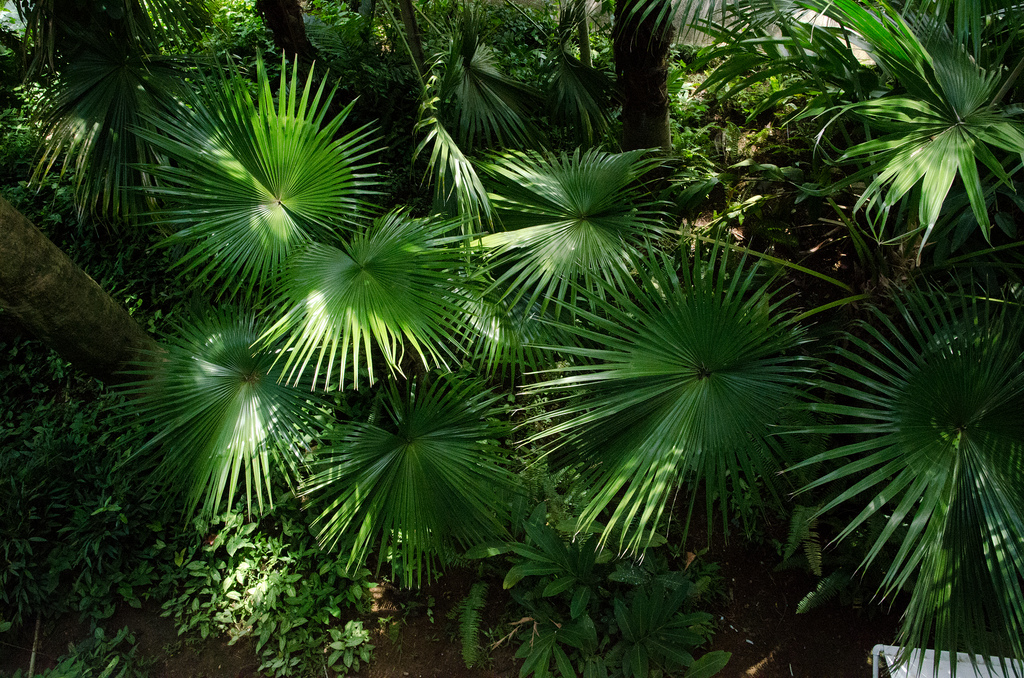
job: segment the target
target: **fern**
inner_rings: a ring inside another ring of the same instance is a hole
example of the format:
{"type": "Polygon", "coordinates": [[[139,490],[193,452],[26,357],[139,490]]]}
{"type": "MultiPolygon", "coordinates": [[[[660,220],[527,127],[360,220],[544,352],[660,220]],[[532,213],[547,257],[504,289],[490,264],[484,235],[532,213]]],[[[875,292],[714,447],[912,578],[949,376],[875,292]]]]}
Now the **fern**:
{"type": "Polygon", "coordinates": [[[793,512],[787,544],[784,556],[784,561],[792,558],[798,547],[802,546],[805,555],[811,572],[817,576],[822,577],[822,554],[820,540],[817,533],[817,527],[818,523],[816,514],[820,507],[796,506],[793,512]]]}
{"type": "Polygon", "coordinates": [[[463,658],[467,668],[471,668],[480,658],[479,631],[482,610],[486,601],[487,584],[483,582],[476,582],[471,588],[461,606],[460,623],[460,634],[463,658]]]}
{"type": "Polygon", "coordinates": [[[807,594],[799,603],[796,610],[798,614],[805,613],[823,605],[845,589],[852,580],[849,574],[843,570],[837,570],[821,580],[814,591],[807,594]]]}

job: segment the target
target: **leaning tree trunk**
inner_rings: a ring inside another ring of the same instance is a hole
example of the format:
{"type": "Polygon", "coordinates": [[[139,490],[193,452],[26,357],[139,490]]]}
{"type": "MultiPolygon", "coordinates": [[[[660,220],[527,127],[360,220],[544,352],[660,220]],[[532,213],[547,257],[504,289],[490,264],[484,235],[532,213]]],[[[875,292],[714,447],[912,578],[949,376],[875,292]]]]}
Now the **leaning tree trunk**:
{"type": "Polygon", "coordinates": [[[143,355],[140,351],[153,351],[159,348],[155,341],[138,326],[125,309],[100,288],[98,284],[76,265],[22,214],[0,195],[0,309],[18,319],[23,326],[77,368],[109,384],[127,381],[129,377],[118,373],[143,355]]]}
{"type": "Polygon", "coordinates": [[[667,86],[668,56],[674,31],[671,22],[663,20],[669,0],[618,0],[615,9],[615,29],[612,35],[617,77],[623,96],[622,122],[623,126],[621,145],[623,151],[646,148],[671,149],[671,137],[667,86]]]}

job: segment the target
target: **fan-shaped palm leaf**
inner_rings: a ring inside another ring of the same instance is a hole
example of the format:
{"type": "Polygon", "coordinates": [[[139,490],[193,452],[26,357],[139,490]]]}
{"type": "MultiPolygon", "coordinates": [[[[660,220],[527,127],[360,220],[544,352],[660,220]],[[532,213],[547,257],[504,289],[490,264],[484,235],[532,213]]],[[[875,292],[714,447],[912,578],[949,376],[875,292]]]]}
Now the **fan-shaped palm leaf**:
{"type": "Polygon", "coordinates": [[[660,231],[656,202],[640,193],[634,184],[656,161],[642,159],[642,151],[614,154],[596,150],[580,153],[578,149],[572,156],[546,157],[531,153],[508,154],[483,167],[496,183],[490,198],[505,230],[485,237],[482,244],[495,251],[495,266],[503,269],[498,280],[499,286],[507,286],[513,297],[524,296],[532,302],[543,296],[561,301],[571,294],[575,283],[582,280],[588,289],[600,278],[622,287],[632,264],[632,258],[648,237],[660,231]]]}
{"type": "Polygon", "coordinates": [[[813,364],[793,351],[802,341],[802,331],[772,297],[767,282],[760,282],[756,266],[730,271],[724,256],[715,251],[707,262],[699,257],[679,271],[665,255],[651,254],[638,263],[639,283],[627,278],[622,290],[603,282],[605,297],[593,301],[596,311],[579,313],[581,323],[564,328],[590,345],[557,349],[594,362],[569,369],[570,375],[538,385],[534,390],[550,393],[578,390],[585,396],[565,401],[558,415],[564,420],[541,435],[556,436],[550,444],[565,461],[581,461],[595,483],[592,498],[580,517],[581,527],[596,519],[608,505],[614,505],[604,538],[617,529],[628,548],[644,547],[642,536],[655,529],[678,482],[690,476],[705,484],[710,519],[713,502],[730,492],[742,508],[748,508],[739,488],[742,481],[753,491],[755,503],[763,500],[756,488],[762,483],[775,495],[775,473],[785,461],[783,448],[771,439],[784,409],[801,401],[813,364]]]}
{"type": "Polygon", "coordinates": [[[260,290],[279,272],[284,260],[295,248],[310,241],[332,237],[358,220],[365,198],[371,191],[372,175],[364,173],[372,141],[365,128],[337,136],[352,106],[327,121],[329,99],[324,82],[314,93],[312,73],[300,87],[297,62],[292,69],[290,81],[283,66],[277,105],[262,61],[257,63],[259,105],[254,105],[246,82],[235,72],[204,88],[209,99],[197,95],[189,101],[190,112],[175,107],[151,120],[167,135],[145,134],[150,141],[177,162],[152,168],[163,184],[153,192],[169,203],[159,215],[162,223],[181,229],[167,244],[184,242],[196,244],[179,262],[229,292],[260,290]]]}
{"type": "Polygon", "coordinates": [[[338,431],[316,465],[316,473],[304,484],[304,492],[311,496],[313,506],[322,507],[314,525],[322,542],[331,547],[352,540],[349,565],[362,564],[371,545],[380,540],[380,563],[390,554],[393,567],[406,586],[421,585],[424,574],[430,579],[436,556],[457,543],[464,546],[503,534],[502,495],[514,488],[514,476],[502,467],[497,440],[505,435],[499,396],[482,390],[479,384],[447,375],[432,380],[420,379],[409,381],[404,389],[389,383],[382,394],[386,415],[383,424],[352,424],[338,431]]]}
{"type": "Polygon", "coordinates": [[[61,0],[22,0],[12,3],[25,23],[26,37],[33,45],[34,58],[30,73],[45,66],[52,68],[59,52],[73,63],[75,59],[71,54],[82,40],[89,41],[101,35],[110,35],[117,41],[116,50],[127,50],[136,54],[158,54],[168,45],[180,45],[199,38],[208,18],[206,3],[199,0],[123,0],[119,2],[106,2],[99,5],[61,0]]]}
{"type": "Polygon", "coordinates": [[[540,371],[550,367],[551,357],[539,347],[570,343],[570,338],[550,321],[554,319],[537,304],[531,304],[521,297],[516,303],[494,291],[466,300],[467,323],[471,329],[468,352],[471,359],[485,374],[515,379],[517,373],[540,371]]]}
{"type": "Polygon", "coordinates": [[[604,72],[584,64],[571,53],[570,48],[580,22],[587,21],[585,6],[583,2],[577,1],[563,5],[559,18],[557,50],[552,61],[552,68],[547,85],[548,110],[555,120],[567,126],[582,144],[592,145],[606,132],[610,124],[609,105],[614,86],[611,80],[604,72]]]}
{"type": "Polygon", "coordinates": [[[877,174],[857,203],[858,208],[866,204],[886,211],[916,186],[920,185],[919,219],[925,245],[939,217],[948,192],[957,176],[963,183],[974,215],[987,239],[991,228],[979,163],[986,167],[997,184],[1012,185],[1006,169],[994,152],[1005,151],[1015,155],[1024,154],[1024,125],[993,100],[1001,80],[998,69],[987,71],[976,64],[963,46],[956,44],[947,30],[929,23],[920,29],[930,37],[923,42],[905,20],[885,3],[869,9],[856,0],[806,3],[853,30],[873,60],[897,80],[907,93],[860,102],[845,107],[839,112],[856,114],[887,134],[848,149],[842,159],[850,161],[868,161],[870,166],[847,181],[858,181],[877,174]]]}
{"type": "Polygon", "coordinates": [[[460,12],[451,25],[446,37],[447,49],[438,56],[432,69],[441,73],[438,88],[442,116],[456,132],[455,136],[460,147],[469,152],[477,144],[490,145],[496,143],[502,146],[534,143],[538,138],[538,133],[529,122],[529,111],[536,106],[538,94],[530,88],[500,73],[495,66],[492,48],[484,43],[481,34],[482,20],[475,9],[467,8],[460,12]]]}
{"type": "Polygon", "coordinates": [[[33,178],[40,181],[62,158],[64,171],[73,167],[76,198],[80,208],[115,217],[131,217],[145,209],[139,189],[152,183],[149,174],[138,169],[140,163],[153,162],[156,158],[155,149],[136,131],[150,127],[144,118],[159,108],[170,105],[184,86],[185,74],[175,59],[164,57],[144,57],[112,41],[93,41],[81,48],[43,99],[38,113],[47,139],[45,151],[33,178]]]}
{"type": "Polygon", "coordinates": [[[186,494],[190,510],[198,504],[209,513],[219,510],[225,498],[229,507],[240,484],[244,481],[246,497],[251,509],[253,494],[261,511],[265,501],[272,501],[271,477],[275,470],[291,482],[300,459],[298,450],[309,434],[304,411],[310,404],[309,394],[279,384],[279,370],[274,368],[276,347],[255,351],[252,347],[262,331],[253,316],[229,309],[210,313],[178,327],[177,336],[167,337],[155,361],[145,363],[143,379],[125,388],[133,397],[128,403],[131,418],[143,420],[145,434],[154,434],[140,449],[140,455],[159,455],[158,476],[166,479],[186,494]]]}
{"type": "Polygon", "coordinates": [[[1018,658],[1024,657],[1024,501],[1020,480],[1024,465],[1024,341],[1020,313],[1003,305],[972,301],[954,301],[942,295],[912,293],[896,304],[897,314],[875,311],[875,320],[849,339],[849,348],[838,349],[840,382],[830,386],[844,404],[818,404],[817,409],[846,417],[851,423],[828,426],[828,433],[851,434],[861,439],[812,458],[807,465],[843,459],[844,465],[808,485],[808,489],[841,480],[854,483],[823,508],[826,512],[868,492],[869,502],[838,537],[845,538],[872,516],[882,514],[887,524],[865,558],[865,566],[874,565],[888,542],[899,547],[891,563],[882,563],[886,595],[909,585],[914,592],[901,629],[901,645],[988,654],[1004,641],[1018,658]]]}
{"type": "Polygon", "coordinates": [[[317,382],[324,367],[324,385],[328,385],[336,368],[343,387],[348,378],[358,387],[363,368],[371,384],[374,380],[374,360],[382,358],[393,371],[401,371],[400,364],[407,344],[426,363],[442,364],[466,331],[461,309],[471,282],[458,277],[465,262],[465,250],[454,245],[464,238],[444,235],[453,229],[453,223],[414,219],[403,213],[392,213],[376,220],[373,225],[338,247],[312,243],[292,258],[279,287],[286,312],[268,334],[277,337],[287,334],[285,363],[291,378],[297,378],[315,358],[316,364],[313,381],[317,382]]]}

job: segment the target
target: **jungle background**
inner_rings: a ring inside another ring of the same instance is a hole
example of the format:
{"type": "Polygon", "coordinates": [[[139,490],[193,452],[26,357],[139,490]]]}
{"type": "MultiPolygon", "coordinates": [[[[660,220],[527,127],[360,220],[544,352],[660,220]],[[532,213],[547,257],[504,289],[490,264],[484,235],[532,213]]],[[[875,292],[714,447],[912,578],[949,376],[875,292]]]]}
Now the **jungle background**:
{"type": "Polygon", "coordinates": [[[1019,316],[1024,150],[1021,7],[1003,2],[732,1],[715,7],[650,0],[530,5],[423,0],[170,2],[162,0],[17,0],[0,13],[0,650],[2,676],[867,676],[869,648],[879,642],[1024,659],[1024,497],[1019,480],[1024,440],[1024,327],[1019,316]]]}

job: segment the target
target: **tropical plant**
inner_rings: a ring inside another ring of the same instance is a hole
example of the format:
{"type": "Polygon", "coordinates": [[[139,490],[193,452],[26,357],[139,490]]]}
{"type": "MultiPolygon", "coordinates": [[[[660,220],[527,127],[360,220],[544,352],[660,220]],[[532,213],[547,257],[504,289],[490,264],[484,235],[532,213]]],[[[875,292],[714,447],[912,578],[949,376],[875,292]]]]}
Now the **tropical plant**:
{"type": "Polygon", "coordinates": [[[314,93],[312,73],[299,85],[299,63],[293,65],[290,79],[283,64],[276,102],[263,60],[257,60],[258,104],[253,103],[248,83],[235,68],[221,74],[217,82],[208,81],[188,99],[188,107],[172,106],[148,118],[154,130],[142,135],[176,163],[153,166],[150,171],[162,181],[151,193],[165,201],[157,222],[177,231],[166,244],[195,244],[180,260],[184,273],[194,272],[210,286],[219,285],[223,293],[257,295],[280,273],[286,258],[307,242],[337,239],[343,231],[353,229],[366,209],[364,202],[372,193],[372,175],[366,172],[373,142],[366,129],[340,134],[352,104],[328,119],[331,96],[324,81],[314,93]]]}
{"type": "Polygon", "coordinates": [[[668,571],[664,558],[646,555],[643,561],[620,560],[593,539],[577,538],[568,544],[554,528],[548,525],[546,503],[539,504],[525,523],[525,542],[507,542],[500,546],[481,544],[466,555],[476,557],[510,551],[519,558],[509,570],[503,584],[530,615],[515,623],[528,633],[516,655],[524,660],[519,676],[545,677],[556,673],[566,678],[582,675],[588,678],[612,675],[647,678],[652,669],[677,671],[689,666],[685,676],[712,676],[722,669],[730,656],[727,652],[709,652],[696,661],[691,653],[709,637],[711,615],[691,611],[698,594],[697,587],[685,573],[668,571]]]}
{"type": "Polygon", "coordinates": [[[156,161],[156,151],[136,132],[147,127],[146,115],[171,102],[186,86],[182,59],[167,55],[169,46],[179,51],[195,40],[206,21],[205,4],[196,1],[132,0],[111,3],[83,2],[72,6],[52,0],[28,0],[14,4],[25,23],[25,40],[34,46],[28,72],[32,76],[59,70],[36,112],[45,128],[46,146],[33,179],[38,182],[59,164],[64,171],[73,167],[79,209],[110,217],[133,218],[145,209],[139,189],[151,185],[152,179],[140,165],[156,161]]]}
{"type": "Polygon", "coordinates": [[[158,459],[156,477],[165,478],[186,496],[189,509],[200,506],[206,514],[216,514],[225,498],[230,508],[239,484],[244,482],[247,504],[252,507],[254,494],[259,511],[273,498],[272,478],[275,473],[292,482],[302,462],[303,448],[310,443],[311,435],[307,409],[316,406],[313,395],[281,384],[281,366],[276,363],[278,347],[272,345],[262,350],[253,350],[262,330],[253,314],[226,308],[178,323],[176,335],[165,337],[158,359],[141,364],[142,380],[125,387],[125,393],[132,398],[124,416],[147,423],[142,432],[150,435],[135,454],[158,459]]]}
{"type": "Polygon", "coordinates": [[[407,349],[415,352],[425,368],[445,364],[468,329],[462,307],[471,296],[475,284],[465,272],[465,251],[453,246],[466,238],[450,234],[456,224],[438,219],[415,219],[399,211],[381,217],[337,247],[312,242],[291,258],[280,283],[281,318],[266,332],[271,339],[285,336],[283,360],[289,379],[298,381],[315,356],[314,383],[319,382],[323,368],[323,383],[327,388],[336,374],[343,389],[346,382],[359,387],[361,369],[371,385],[375,380],[374,361],[381,356],[392,373],[402,373],[401,363],[407,349]]]}
{"type": "Polygon", "coordinates": [[[885,134],[846,149],[842,161],[867,161],[868,167],[848,178],[847,183],[874,177],[857,202],[858,207],[866,205],[884,214],[910,191],[920,184],[918,217],[922,249],[931,236],[954,180],[959,177],[966,191],[974,218],[988,241],[991,228],[987,204],[994,189],[1000,184],[1012,187],[1010,176],[1022,168],[1015,158],[1024,154],[1024,124],[1017,118],[1020,110],[1002,107],[999,94],[1009,83],[997,63],[988,70],[975,62],[964,45],[958,44],[944,26],[921,16],[913,26],[884,2],[873,10],[853,0],[840,0],[812,6],[850,29],[863,42],[869,56],[903,87],[904,92],[850,104],[839,111],[860,117],[885,134]],[[985,177],[979,172],[979,162],[990,173],[985,177]]]}
{"type": "Polygon", "coordinates": [[[897,299],[892,313],[876,308],[871,322],[862,322],[837,353],[836,375],[827,388],[836,395],[836,403],[815,403],[814,409],[843,418],[824,430],[857,438],[806,461],[804,465],[826,464],[821,477],[805,486],[807,490],[838,482],[846,483],[843,490],[822,508],[823,513],[854,502],[864,507],[837,537],[844,540],[871,518],[882,516],[884,527],[868,551],[863,566],[884,569],[881,592],[886,598],[907,587],[913,592],[900,632],[901,645],[988,654],[1008,647],[1016,657],[1024,656],[1024,593],[1021,576],[1024,571],[1024,499],[1018,481],[1024,444],[1024,425],[1018,411],[1024,392],[1024,341],[1018,307],[965,294],[947,296],[936,291],[911,291],[897,299]],[[890,560],[882,555],[890,541],[898,548],[890,560]]]}
{"type": "Polygon", "coordinates": [[[407,586],[418,586],[438,569],[437,561],[457,545],[466,546],[504,534],[503,510],[509,493],[515,492],[514,476],[503,467],[499,442],[505,436],[500,396],[483,389],[479,383],[452,375],[425,375],[409,380],[403,387],[389,381],[378,394],[385,412],[372,422],[352,422],[333,431],[302,490],[319,515],[313,524],[324,546],[348,548],[350,567],[365,562],[371,546],[379,544],[378,567],[389,557],[395,578],[407,586]]]}
{"type": "Polygon", "coordinates": [[[657,203],[636,184],[657,162],[643,157],[643,152],[614,153],[592,150],[582,153],[577,149],[572,155],[547,156],[531,153],[507,153],[482,167],[495,184],[490,197],[503,230],[484,237],[481,243],[492,252],[496,280],[494,287],[515,301],[524,300],[530,305],[540,302],[543,308],[550,301],[575,305],[578,288],[601,291],[600,280],[621,289],[631,273],[632,263],[647,241],[662,232],[657,203]]]}
{"type": "MultiPolygon", "coordinates": [[[[533,392],[559,394],[568,390],[584,397],[563,400],[556,414],[560,421],[535,437],[548,439],[548,447],[562,463],[581,463],[582,474],[593,483],[594,491],[580,518],[580,527],[588,526],[612,506],[603,539],[618,533],[619,547],[641,550],[660,521],[677,484],[692,477],[705,485],[710,529],[713,503],[731,496],[744,514],[754,505],[778,497],[775,474],[790,461],[775,437],[784,410],[798,405],[810,383],[813,362],[798,352],[804,333],[772,294],[771,280],[762,277],[758,266],[742,263],[733,269],[720,248],[678,266],[669,256],[652,252],[636,263],[639,273],[619,290],[600,282],[604,296],[591,299],[592,311],[576,310],[580,322],[564,329],[582,340],[580,347],[557,347],[563,353],[581,358],[581,364],[561,369],[569,374],[534,386],[533,392]],[[749,500],[741,489],[741,482],[750,489],[749,500]],[[763,482],[768,498],[757,489],[763,482]]],[[[729,530],[723,505],[722,528],[729,530]]]]}
{"type": "MultiPolygon", "coordinates": [[[[771,282],[760,277],[759,266],[741,264],[733,271],[718,248],[707,258],[698,256],[678,267],[666,254],[651,253],[637,262],[640,275],[618,291],[603,283],[604,298],[591,299],[594,311],[576,310],[582,323],[564,329],[582,341],[581,347],[561,346],[558,350],[584,359],[581,365],[561,369],[570,374],[536,385],[535,392],[556,393],[569,389],[585,392],[586,397],[564,401],[556,414],[560,421],[540,434],[561,463],[583,463],[584,474],[594,482],[593,495],[579,522],[582,527],[598,519],[606,507],[613,506],[603,539],[618,533],[621,547],[641,549],[663,515],[677,483],[692,477],[706,485],[710,523],[714,503],[731,495],[743,512],[764,500],[757,486],[763,482],[771,499],[778,496],[773,476],[788,461],[774,437],[783,410],[797,405],[808,386],[812,363],[797,351],[804,334],[771,293],[771,282]],[[741,481],[751,489],[750,502],[739,491],[741,481]]],[[[723,528],[728,529],[723,509],[723,528]]]]}

